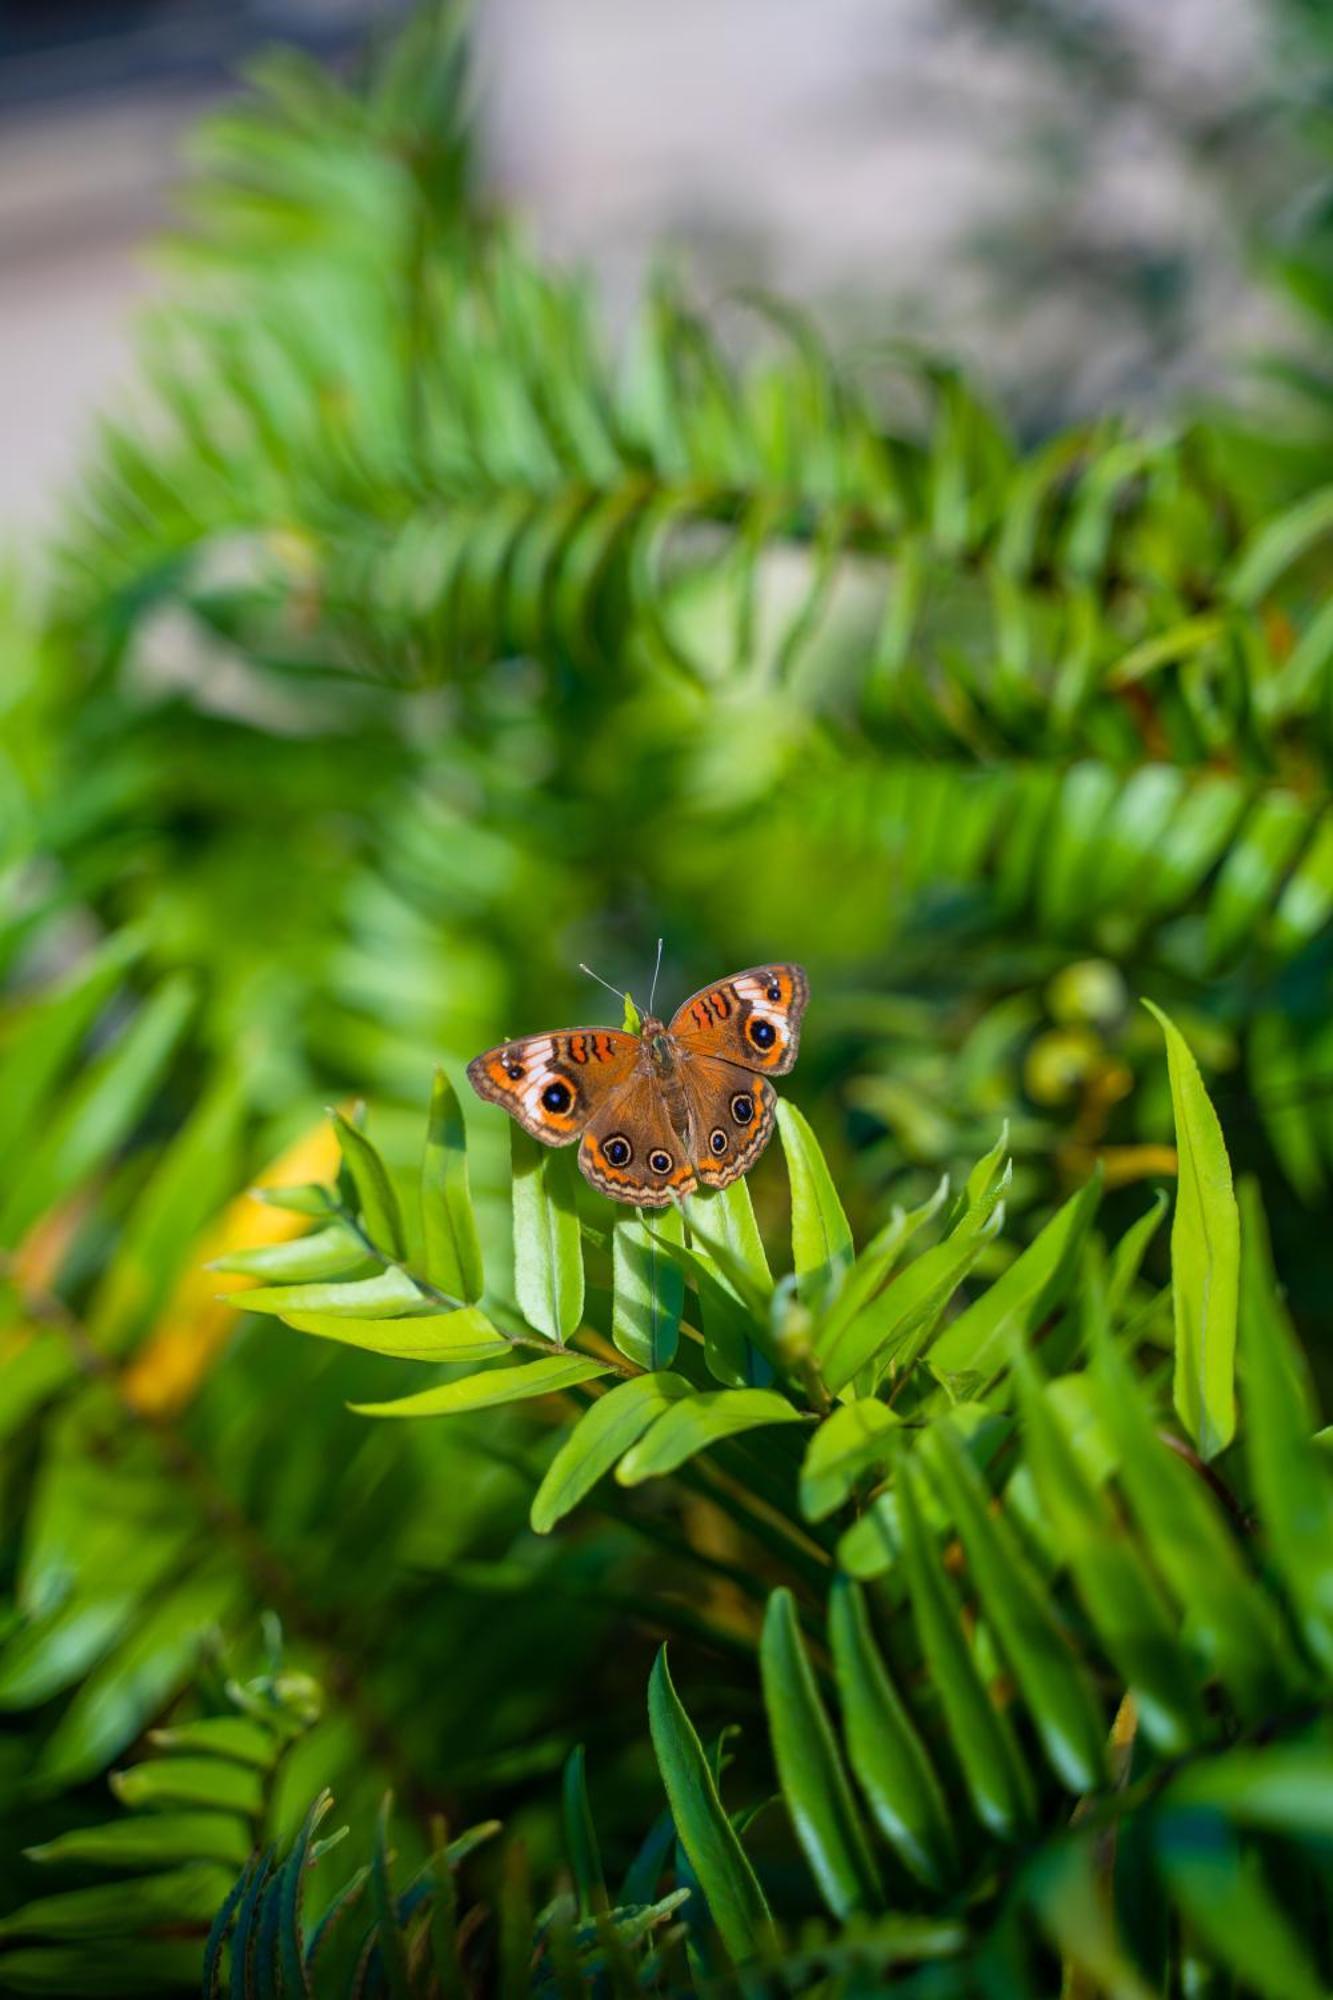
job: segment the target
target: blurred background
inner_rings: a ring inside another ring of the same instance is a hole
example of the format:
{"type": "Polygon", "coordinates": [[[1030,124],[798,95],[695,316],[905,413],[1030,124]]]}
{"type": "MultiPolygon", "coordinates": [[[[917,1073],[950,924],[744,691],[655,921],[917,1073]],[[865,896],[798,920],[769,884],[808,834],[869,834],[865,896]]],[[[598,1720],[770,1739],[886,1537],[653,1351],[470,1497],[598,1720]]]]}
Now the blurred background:
{"type": "MultiPolygon", "coordinates": [[[[608,0],[486,0],[474,10],[483,181],[554,254],[587,262],[623,317],[650,260],[681,247],[707,287],[757,283],[819,307],[822,322],[855,339],[883,329],[950,351],[1002,391],[1023,425],[1035,431],[1111,403],[1147,412],[1211,391],[1288,327],[1274,296],[1254,283],[1257,242],[1291,222],[1304,182],[1281,95],[1316,90],[1297,10],[1258,0],[1181,0],[1169,9],[1126,0],[990,5],[987,0],[736,0],[625,7],[608,0]]],[[[195,118],[234,90],[246,59],[277,38],[345,64],[366,33],[404,13],[400,0],[9,0],[0,32],[0,525],[10,538],[50,520],[56,492],[72,478],[89,421],[128,373],[129,321],[161,284],[152,238],[169,221],[195,118]]]]}

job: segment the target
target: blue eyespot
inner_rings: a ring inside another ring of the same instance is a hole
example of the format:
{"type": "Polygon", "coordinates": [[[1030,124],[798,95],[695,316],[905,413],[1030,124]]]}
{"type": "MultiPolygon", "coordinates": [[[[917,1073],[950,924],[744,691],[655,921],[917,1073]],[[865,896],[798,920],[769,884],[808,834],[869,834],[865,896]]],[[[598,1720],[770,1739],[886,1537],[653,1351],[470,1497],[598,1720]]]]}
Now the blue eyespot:
{"type": "Polygon", "coordinates": [[[738,1093],[731,1099],[731,1114],[736,1123],[743,1126],[752,1122],[754,1115],[754,1106],[752,1097],[746,1093],[738,1093]]]}
{"type": "Polygon", "coordinates": [[[721,1155],[727,1151],[729,1142],[726,1133],[720,1128],[715,1128],[710,1135],[710,1148],[714,1154],[721,1155]]]}
{"type": "Polygon", "coordinates": [[[603,1153],[609,1164],[617,1168],[623,1168],[632,1159],[632,1147],[624,1135],[616,1135],[607,1139],[603,1146],[603,1153]]]}
{"type": "Polygon", "coordinates": [[[554,1114],[560,1114],[567,1111],[572,1101],[572,1093],[568,1085],[560,1081],[554,1081],[542,1091],[541,1102],[546,1110],[554,1114]]]}
{"type": "Polygon", "coordinates": [[[747,1025],[747,1033],[752,1043],[761,1050],[766,1050],[772,1047],[777,1038],[777,1031],[770,1021],[759,1018],[751,1018],[747,1025]]]}
{"type": "Polygon", "coordinates": [[[670,1172],[673,1164],[671,1155],[663,1149],[654,1149],[648,1156],[648,1163],[651,1169],[655,1174],[664,1175],[670,1172]]]}

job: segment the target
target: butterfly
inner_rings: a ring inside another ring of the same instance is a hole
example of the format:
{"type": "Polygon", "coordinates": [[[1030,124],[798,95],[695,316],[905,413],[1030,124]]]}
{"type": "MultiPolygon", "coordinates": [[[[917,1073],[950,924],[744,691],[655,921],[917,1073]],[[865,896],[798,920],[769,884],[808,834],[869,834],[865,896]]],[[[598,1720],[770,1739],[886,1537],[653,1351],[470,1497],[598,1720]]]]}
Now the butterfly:
{"type": "Polygon", "coordinates": [[[637,1033],[603,1028],[583,1028],[516,1039],[475,1057],[466,1073],[479,1096],[503,1106],[529,1134],[550,1147],[580,1142],[579,1167],[590,1184],[613,1199],[647,1208],[662,1208],[700,1188],[725,1188],[754,1165],[772,1135],[777,1097],[768,1078],[788,1072],[795,1063],[809,983],[800,965],[778,964],[749,969],[697,992],[666,1023],[649,1013],[637,1033]]]}

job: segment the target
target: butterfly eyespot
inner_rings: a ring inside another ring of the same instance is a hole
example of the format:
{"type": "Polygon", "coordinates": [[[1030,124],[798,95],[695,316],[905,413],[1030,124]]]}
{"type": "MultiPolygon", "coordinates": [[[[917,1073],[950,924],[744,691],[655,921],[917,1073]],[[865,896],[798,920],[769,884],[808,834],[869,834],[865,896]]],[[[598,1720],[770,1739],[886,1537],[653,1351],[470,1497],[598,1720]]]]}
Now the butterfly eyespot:
{"type": "Polygon", "coordinates": [[[568,1085],[557,1080],[548,1085],[543,1091],[541,1097],[542,1106],[550,1113],[561,1114],[567,1111],[572,1101],[572,1093],[568,1085]]]}
{"type": "Polygon", "coordinates": [[[623,1135],[617,1135],[607,1139],[602,1148],[604,1156],[610,1165],[617,1168],[622,1168],[628,1164],[632,1157],[632,1148],[628,1140],[623,1135]]]}
{"type": "Polygon", "coordinates": [[[742,1125],[752,1122],[754,1114],[753,1098],[748,1093],[737,1093],[731,1100],[731,1114],[736,1123],[742,1125]]]}
{"type": "Polygon", "coordinates": [[[777,1038],[777,1030],[771,1022],[761,1018],[753,1017],[746,1023],[746,1032],[751,1042],[759,1049],[766,1050],[772,1047],[777,1038]]]}
{"type": "Polygon", "coordinates": [[[780,1002],[782,995],[782,990],[780,984],[775,981],[768,985],[766,990],[769,1001],[775,1003],[780,1002]]]}
{"type": "Polygon", "coordinates": [[[671,1156],[666,1150],[658,1148],[648,1154],[648,1163],[653,1172],[659,1175],[664,1175],[670,1172],[673,1164],[671,1156]]]}
{"type": "Polygon", "coordinates": [[[507,1075],[511,1081],[521,1080],[524,1072],[521,1064],[511,1062],[504,1065],[507,1075]]]}
{"type": "Polygon", "coordinates": [[[726,1152],[729,1143],[727,1135],[721,1128],[715,1128],[710,1135],[710,1148],[714,1154],[720,1155],[726,1152]]]}

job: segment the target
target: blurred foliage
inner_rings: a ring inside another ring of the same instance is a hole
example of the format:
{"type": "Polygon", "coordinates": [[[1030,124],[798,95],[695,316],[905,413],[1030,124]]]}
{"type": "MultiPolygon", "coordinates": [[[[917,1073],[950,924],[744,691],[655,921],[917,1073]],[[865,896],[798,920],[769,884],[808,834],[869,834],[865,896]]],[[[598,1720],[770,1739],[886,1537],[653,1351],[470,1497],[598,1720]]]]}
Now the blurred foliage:
{"type": "MultiPolygon", "coordinates": [[[[853,1241],[868,1243],[1011,1132],[1004,1240],[983,1237],[939,1309],[962,1325],[1098,1171],[1107,1244],[1119,1244],[1174,1161],[1171,1082],[1144,994],[1176,1020],[1201,1062],[1233,1163],[1261,1186],[1289,1303],[1320,1380],[1333,1368],[1326,1261],[1315,1222],[1333,1167],[1333,1067],[1328,998],[1333,877],[1333,622],[1328,607],[1327,389],[1317,367],[1287,368],[1282,400],[1143,433],[1113,415],[1024,446],[949,363],[890,343],[852,368],[785,305],[752,297],[704,310],[664,274],[614,341],[581,279],[546,267],[479,192],[461,18],[432,5],[349,81],[282,54],[204,132],[176,243],[177,295],[144,332],[142,384],[102,429],[44,586],[0,588],[0,977],[2,1610],[0,1678],[4,1906],[38,1894],[20,1848],[45,1847],[102,1814],[102,1774],[161,1720],[218,1712],[215,1662],[277,1612],[292,1669],[324,1687],[323,1712],[282,1757],[265,1835],[289,1859],[312,1800],[329,1787],[352,1824],[349,1867],[387,1865],[375,1815],[388,1788],[409,1872],[440,1850],[431,1822],[503,1818],[544,1885],[569,1853],[551,1783],[579,1741],[593,1742],[602,1847],[626,1868],[659,1799],[640,1703],[655,1639],[670,1631],[676,1670],[722,1662],[709,1727],[759,1715],[746,1638],[696,1617],[699,1561],[742,1594],[754,1553],[716,1491],[614,1505],[586,1532],[534,1535],[527,1510],[558,1443],[547,1404],[473,1411],[445,1426],[368,1424],[345,1407],[411,1387],[413,1360],[282,1331],[237,1288],[373,1278],[347,1178],[336,1214],[318,1189],[336,1168],[323,1106],[366,1097],[392,1183],[406,1187],[430,1078],[502,1036],[588,1016],[577,960],[632,981],[665,933],[664,994],[778,953],[808,965],[815,997],[793,1090],[853,1241]]],[[[478,1115],[468,1154],[488,1296],[516,1313],[503,1133],[478,1115]]],[[[1319,312],[1327,245],[1317,199],[1280,247],[1283,274],[1319,312]]],[[[583,1207],[595,1243],[587,1324],[615,1336],[608,1212],[583,1207]]],[[[749,1183],[764,1241],[787,1243],[784,1175],[766,1160],[749,1183]]],[[[510,1990],[533,1931],[511,1889],[510,1990]]],[[[741,1325],[741,1394],[772,1392],[741,1325]]],[[[738,1339],[724,1277],[709,1343],[738,1339]]],[[[282,1871],[250,1871],[251,1920],[282,1871]]]]}

